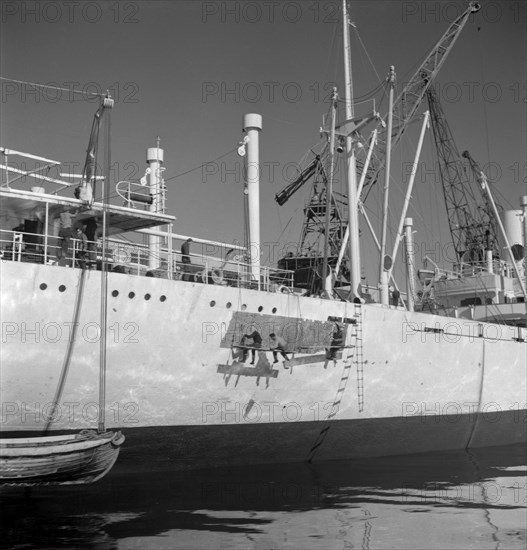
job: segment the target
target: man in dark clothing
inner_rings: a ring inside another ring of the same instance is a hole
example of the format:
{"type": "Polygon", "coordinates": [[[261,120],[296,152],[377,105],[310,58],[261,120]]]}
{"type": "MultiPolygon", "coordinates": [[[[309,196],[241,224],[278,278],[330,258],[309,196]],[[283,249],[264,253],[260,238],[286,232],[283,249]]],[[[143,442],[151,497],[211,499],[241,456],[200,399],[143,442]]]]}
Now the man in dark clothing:
{"type": "Polygon", "coordinates": [[[76,239],[78,239],[77,246],[77,257],[79,266],[83,269],[87,268],[86,267],[87,242],[87,238],[81,227],[77,227],[76,232],[76,239]]]}
{"type": "Polygon", "coordinates": [[[88,219],[85,228],[85,234],[88,242],[87,247],[87,255],[89,262],[89,266],[96,265],[96,252],[97,230],[98,226],[95,217],[93,217],[88,219]]]}
{"type": "Polygon", "coordinates": [[[190,251],[190,244],[192,240],[193,239],[189,238],[182,244],[181,249],[181,260],[183,264],[190,264],[191,260],[189,255],[190,251]]]}
{"type": "Polygon", "coordinates": [[[60,247],[57,254],[57,259],[67,259],[69,252],[72,234],[72,229],[73,219],[77,212],[76,210],[72,209],[70,210],[66,210],[60,213],[60,226],[59,235],[62,239],[60,247]]]}
{"type": "Polygon", "coordinates": [[[254,365],[255,362],[256,350],[261,348],[262,342],[262,337],[258,331],[254,330],[251,334],[244,334],[241,340],[241,345],[244,346],[243,353],[243,357],[242,361],[245,362],[247,358],[248,354],[248,350],[250,347],[252,354],[252,360],[250,364],[254,365]],[[252,344],[248,341],[252,339],[252,344]]]}
{"type": "Polygon", "coordinates": [[[392,292],[393,305],[397,307],[399,306],[400,298],[400,292],[398,289],[394,289],[392,292]]]}
{"type": "Polygon", "coordinates": [[[332,339],[331,344],[327,358],[330,360],[336,360],[337,356],[337,352],[342,348],[344,341],[344,335],[343,330],[340,324],[335,323],[333,331],[332,339]]]}

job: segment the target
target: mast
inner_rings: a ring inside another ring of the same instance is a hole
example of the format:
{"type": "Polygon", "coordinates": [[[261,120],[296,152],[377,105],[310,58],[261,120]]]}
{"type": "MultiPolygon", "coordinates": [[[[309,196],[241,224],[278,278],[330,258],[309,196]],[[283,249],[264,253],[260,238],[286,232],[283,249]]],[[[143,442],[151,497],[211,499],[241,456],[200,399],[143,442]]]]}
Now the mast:
{"type": "Polygon", "coordinates": [[[328,252],[330,244],[330,221],[333,202],[332,193],[333,195],[333,187],[334,165],[335,143],[336,110],[338,97],[336,88],[334,86],[332,94],[331,121],[330,146],[330,174],[326,192],[326,205],[325,228],[324,234],[325,240],[323,263],[323,270],[321,275],[323,279],[324,289],[328,298],[332,298],[331,283],[328,283],[328,277],[331,281],[331,272],[328,273],[328,252]]]}
{"type": "MultiPolygon", "coordinates": [[[[523,236],[523,253],[524,283],[527,288],[527,195],[520,196],[520,202],[522,209],[522,214],[523,236]]],[[[527,309],[527,302],[526,307],[527,309]]]]}
{"type": "MultiPolygon", "coordinates": [[[[368,152],[367,157],[364,164],[362,173],[361,178],[358,185],[357,196],[358,205],[360,210],[360,199],[361,191],[363,187],[366,175],[371,159],[372,154],[376,143],[378,129],[374,129],[371,136],[369,148],[368,152]]],[[[340,269],[340,266],[348,243],[350,227],[348,222],[343,240],[342,241],[336,266],[335,269],[335,273],[338,274],[340,269]]]]}
{"type": "MultiPolygon", "coordinates": [[[[360,280],[361,267],[359,237],[358,206],[356,171],[356,160],[352,135],[345,135],[347,170],[349,235],[350,275],[350,293],[349,298],[355,301],[360,299],[360,280]]],[[[346,119],[350,121],[354,117],[353,94],[349,32],[349,18],[346,4],[346,0],[342,0],[343,12],[343,30],[344,52],[345,94],[345,105],[346,119]]]]}
{"type": "Polygon", "coordinates": [[[385,170],[385,183],[384,188],[383,211],[380,258],[380,272],[379,276],[381,299],[383,305],[388,305],[388,272],[391,268],[393,260],[385,254],[386,250],[387,219],[388,217],[389,186],[391,162],[391,142],[393,114],[393,100],[395,81],[395,73],[394,66],[391,66],[388,79],[389,91],[389,106],[387,132],[386,165],[385,170]]]}
{"type": "Polygon", "coordinates": [[[407,276],[406,280],[407,292],[407,305],[408,311],[414,311],[415,289],[415,270],[414,263],[415,253],[412,230],[413,222],[413,218],[409,217],[404,220],[404,227],[405,249],[406,262],[407,276]]]}
{"type": "Polygon", "coordinates": [[[427,110],[424,115],[419,139],[408,185],[399,224],[396,235],[396,239],[392,254],[392,265],[389,271],[388,280],[391,276],[393,271],[394,262],[396,261],[399,245],[403,236],[403,229],[407,220],[411,220],[411,218],[405,219],[411,197],[421,151],[425,132],[429,122],[430,113],[427,110]]]}
{"type": "MultiPolygon", "coordinates": [[[[105,425],[106,368],[107,311],[107,248],[106,244],[107,230],[107,213],[109,201],[109,182],[111,171],[110,140],[111,124],[109,111],[106,118],[106,128],[107,132],[106,143],[106,174],[102,181],[102,246],[101,277],[101,289],[100,328],[101,326],[99,373],[99,398],[98,433],[106,432],[105,425]]],[[[69,368],[71,361],[72,351],[77,338],[78,318],[83,298],[86,271],[83,267],[75,306],[74,322],[68,343],[68,347],[60,375],[58,385],[53,399],[51,412],[47,417],[44,433],[45,436],[55,419],[56,410],[59,404],[66,381],[69,368]]],[[[105,112],[110,110],[113,106],[114,102],[108,94],[102,101],[97,111],[96,118],[99,124],[105,112]]],[[[89,156],[96,153],[99,144],[95,142],[91,144],[89,156]]],[[[82,201],[82,190],[87,188],[82,185],[79,189],[79,194],[82,201]]],[[[84,184],[92,180],[91,176],[87,178],[84,176],[84,184]]],[[[99,134],[97,129],[97,139],[99,134]]]]}
{"type": "Polygon", "coordinates": [[[113,106],[113,100],[108,96],[103,99],[103,107],[108,111],[106,121],[106,147],[105,151],[106,155],[106,176],[102,183],[103,187],[102,230],[102,250],[101,273],[101,300],[100,323],[101,327],[100,350],[99,404],[99,409],[98,432],[103,434],[106,430],[105,425],[106,371],[107,318],[107,252],[107,213],[109,204],[110,190],[111,158],[110,135],[111,137],[111,123],[110,110],[113,106]]]}

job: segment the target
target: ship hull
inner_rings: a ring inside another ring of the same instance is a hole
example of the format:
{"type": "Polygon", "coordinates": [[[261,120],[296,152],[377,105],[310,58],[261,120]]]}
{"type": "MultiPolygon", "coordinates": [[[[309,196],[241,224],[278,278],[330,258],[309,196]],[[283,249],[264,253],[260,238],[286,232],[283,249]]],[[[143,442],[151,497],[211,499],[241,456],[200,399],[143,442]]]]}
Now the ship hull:
{"type": "Polygon", "coordinates": [[[527,411],[523,410],[503,413],[497,422],[495,414],[460,417],[456,416],[445,417],[440,420],[433,416],[418,418],[390,418],[355,420],[336,420],[330,426],[326,439],[313,456],[311,451],[320,434],[322,427],[320,422],[285,423],[240,425],[190,426],[170,426],[151,428],[138,428],[127,431],[127,446],[122,450],[121,459],[125,468],[132,469],[146,461],[151,468],[184,470],[198,468],[212,468],[228,465],[267,464],[291,462],[320,461],[401,455],[509,444],[513,442],[524,442],[527,411]],[[479,425],[477,438],[472,437],[475,425],[479,425]]]}
{"type": "MultiPolygon", "coordinates": [[[[109,277],[107,360],[107,425],[122,430],[127,438],[120,460],[131,467],[142,457],[152,456],[152,462],[180,469],[235,464],[356,458],[519,443],[527,441],[525,330],[371,305],[362,306],[293,295],[111,273],[109,277]],[[242,361],[237,344],[242,333],[254,326],[264,335],[263,349],[257,351],[254,366],[242,361]],[[284,335],[290,345],[288,362],[276,362],[264,341],[271,331],[284,335]],[[337,318],[345,327],[345,339],[335,361],[327,357],[332,335],[327,331],[337,318]]],[[[98,392],[100,272],[88,271],[82,281],[81,270],[6,261],[2,266],[1,428],[4,434],[39,432],[46,423],[62,368],[67,361],[68,377],[53,425],[57,431],[91,427],[98,419],[98,392]]]]}

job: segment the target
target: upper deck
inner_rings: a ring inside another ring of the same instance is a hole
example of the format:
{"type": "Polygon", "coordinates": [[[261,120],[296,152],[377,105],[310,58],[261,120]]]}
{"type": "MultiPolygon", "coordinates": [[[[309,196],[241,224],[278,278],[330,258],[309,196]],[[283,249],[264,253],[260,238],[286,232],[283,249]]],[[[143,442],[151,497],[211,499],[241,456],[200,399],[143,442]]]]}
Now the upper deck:
{"type": "MultiPolygon", "coordinates": [[[[12,230],[19,226],[27,220],[40,222],[49,229],[64,211],[75,209],[79,211],[77,217],[79,221],[92,217],[101,218],[103,211],[103,203],[95,202],[88,207],[79,199],[52,194],[2,187],[0,191],[0,230],[12,230]]],[[[172,223],[176,218],[172,216],[124,206],[111,205],[107,205],[107,231],[108,235],[150,228],[172,223]]]]}
{"type": "MultiPolygon", "coordinates": [[[[126,206],[108,205],[106,209],[107,217],[107,240],[106,260],[109,270],[140,276],[149,276],[196,282],[253,288],[265,291],[275,291],[283,287],[293,288],[293,272],[261,266],[259,281],[252,277],[250,266],[238,256],[231,257],[230,252],[243,247],[223,245],[210,246],[211,241],[196,239],[192,250],[186,259],[178,249],[173,248],[171,229],[175,217],[126,206]],[[157,236],[164,244],[153,250],[145,243],[145,233],[157,236]],[[167,227],[166,231],[158,231],[163,226],[167,227]],[[196,247],[201,248],[201,252],[195,253],[196,247]]],[[[59,265],[77,268],[100,269],[102,261],[101,223],[104,205],[96,201],[88,207],[79,199],[4,187],[0,189],[0,255],[3,260],[59,265]],[[60,233],[60,213],[74,211],[71,235],[66,238],[60,233]],[[91,221],[98,231],[91,239],[87,238],[84,244],[76,236],[74,229],[80,227],[87,233],[86,228],[91,221]]]]}

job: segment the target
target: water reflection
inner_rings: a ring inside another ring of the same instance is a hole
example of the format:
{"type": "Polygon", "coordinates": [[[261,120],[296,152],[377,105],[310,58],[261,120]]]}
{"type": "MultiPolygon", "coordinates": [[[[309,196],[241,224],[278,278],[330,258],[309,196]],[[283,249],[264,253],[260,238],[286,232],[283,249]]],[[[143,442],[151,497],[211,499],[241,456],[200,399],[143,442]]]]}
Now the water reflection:
{"type": "Polygon", "coordinates": [[[28,495],[19,489],[3,489],[0,498],[2,512],[1,539],[6,547],[21,548],[229,548],[457,548],[525,548],[526,538],[527,450],[521,445],[469,451],[307,464],[287,464],[180,473],[148,470],[148,463],[136,472],[119,471],[118,465],[102,482],[86,487],[34,488],[28,495]]]}

